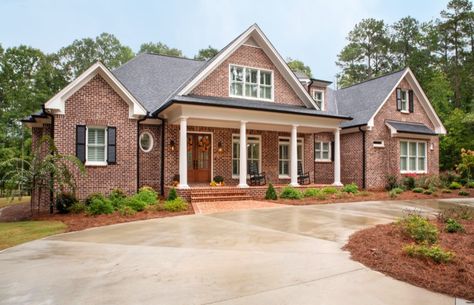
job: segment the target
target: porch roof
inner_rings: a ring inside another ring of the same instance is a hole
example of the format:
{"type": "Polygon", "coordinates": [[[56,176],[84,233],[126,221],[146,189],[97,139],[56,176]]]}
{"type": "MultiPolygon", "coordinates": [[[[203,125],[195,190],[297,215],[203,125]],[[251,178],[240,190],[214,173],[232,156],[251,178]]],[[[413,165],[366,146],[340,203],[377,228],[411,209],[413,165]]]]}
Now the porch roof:
{"type": "Polygon", "coordinates": [[[262,111],[301,115],[318,117],[331,118],[342,120],[353,120],[350,116],[334,114],[314,109],[307,108],[302,106],[294,106],[272,102],[259,101],[246,99],[213,97],[207,96],[197,96],[193,95],[179,96],[180,95],[174,97],[157,110],[154,114],[158,114],[166,109],[175,103],[182,104],[209,106],[230,108],[262,111]]]}

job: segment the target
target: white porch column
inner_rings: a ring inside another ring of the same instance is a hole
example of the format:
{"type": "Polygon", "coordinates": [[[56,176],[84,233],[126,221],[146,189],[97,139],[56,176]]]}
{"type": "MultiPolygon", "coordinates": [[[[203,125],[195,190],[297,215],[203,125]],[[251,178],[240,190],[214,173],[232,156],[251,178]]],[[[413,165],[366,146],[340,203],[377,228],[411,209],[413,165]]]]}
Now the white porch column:
{"type": "Polygon", "coordinates": [[[247,156],[246,125],[247,121],[241,121],[240,130],[240,157],[239,178],[239,183],[238,187],[243,188],[247,188],[249,187],[247,183],[247,156]]]}
{"type": "Polygon", "coordinates": [[[334,133],[334,181],[333,185],[336,186],[342,186],[341,180],[341,176],[340,171],[341,171],[340,164],[340,128],[337,128],[334,133]]]}
{"type": "Polygon", "coordinates": [[[298,167],[297,154],[297,129],[298,125],[292,125],[290,144],[290,171],[291,181],[290,185],[293,186],[298,186],[298,172],[297,165],[298,167]]]}
{"type": "Polygon", "coordinates": [[[180,117],[180,124],[179,147],[179,174],[180,180],[178,186],[179,189],[185,189],[189,188],[187,181],[187,161],[188,163],[187,156],[187,117],[180,117]]]}

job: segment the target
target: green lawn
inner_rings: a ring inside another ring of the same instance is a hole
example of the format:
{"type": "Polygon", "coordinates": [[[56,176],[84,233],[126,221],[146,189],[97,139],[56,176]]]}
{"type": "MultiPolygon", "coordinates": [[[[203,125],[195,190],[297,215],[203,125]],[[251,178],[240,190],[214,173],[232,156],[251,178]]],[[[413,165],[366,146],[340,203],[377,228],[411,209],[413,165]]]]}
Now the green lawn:
{"type": "Polygon", "coordinates": [[[63,222],[57,221],[23,221],[19,222],[12,222],[0,223],[0,250],[20,244],[29,241],[64,232],[67,226],[63,222]]]}
{"type": "Polygon", "coordinates": [[[16,197],[12,199],[13,198],[8,197],[4,198],[0,198],[0,208],[2,208],[11,205],[25,203],[30,203],[30,196],[24,196],[22,197],[16,197]]]}

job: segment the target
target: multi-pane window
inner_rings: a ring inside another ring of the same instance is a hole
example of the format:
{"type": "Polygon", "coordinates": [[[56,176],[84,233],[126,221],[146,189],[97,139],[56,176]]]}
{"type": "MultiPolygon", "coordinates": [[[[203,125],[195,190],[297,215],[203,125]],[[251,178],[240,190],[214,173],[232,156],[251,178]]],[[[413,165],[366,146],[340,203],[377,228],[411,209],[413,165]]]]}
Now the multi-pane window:
{"type": "Polygon", "coordinates": [[[318,161],[330,161],[331,157],[331,147],[330,142],[315,142],[315,160],[318,161]]]}
{"type": "Polygon", "coordinates": [[[324,100],[323,101],[324,97],[323,91],[317,90],[313,90],[313,99],[316,103],[319,109],[322,109],[323,104],[324,100]]]}
{"type": "Polygon", "coordinates": [[[401,111],[408,112],[408,91],[404,90],[402,90],[400,91],[401,107],[401,111]]]}
{"type": "Polygon", "coordinates": [[[273,100],[273,81],[272,72],[253,68],[234,66],[230,66],[230,96],[245,97],[256,99],[273,100]]]}
{"type": "MultiPolygon", "coordinates": [[[[255,164],[259,171],[261,171],[260,162],[261,141],[259,136],[247,136],[247,168],[251,164],[255,164]]],[[[232,141],[232,176],[238,176],[240,172],[240,136],[234,134],[232,141]]]]}
{"type": "MultiPolygon", "coordinates": [[[[279,176],[289,176],[290,174],[290,138],[279,138],[279,176]]],[[[303,139],[297,139],[297,153],[298,167],[303,168],[303,139]]]]}
{"type": "Polygon", "coordinates": [[[411,172],[426,173],[426,142],[408,141],[400,141],[400,170],[402,173],[411,172]]]}
{"type": "Polygon", "coordinates": [[[87,157],[86,161],[89,163],[106,163],[106,128],[92,127],[87,127],[87,157]]]}

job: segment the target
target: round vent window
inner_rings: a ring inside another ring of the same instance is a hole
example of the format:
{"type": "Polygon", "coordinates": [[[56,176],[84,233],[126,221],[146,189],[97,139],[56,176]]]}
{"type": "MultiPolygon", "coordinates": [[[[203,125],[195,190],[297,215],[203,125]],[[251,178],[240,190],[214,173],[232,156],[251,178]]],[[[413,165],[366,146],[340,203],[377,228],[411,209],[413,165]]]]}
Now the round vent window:
{"type": "Polygon", "coordinates": [[[139,144],[140,142],[140,147],[142,151],[147,152],[151,151],[153,147],[153,138],[149,132],[144,132],[140,135],[139,144]]]}

